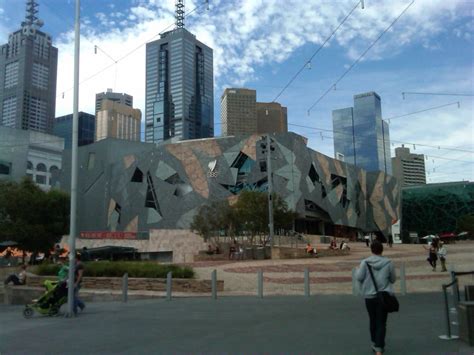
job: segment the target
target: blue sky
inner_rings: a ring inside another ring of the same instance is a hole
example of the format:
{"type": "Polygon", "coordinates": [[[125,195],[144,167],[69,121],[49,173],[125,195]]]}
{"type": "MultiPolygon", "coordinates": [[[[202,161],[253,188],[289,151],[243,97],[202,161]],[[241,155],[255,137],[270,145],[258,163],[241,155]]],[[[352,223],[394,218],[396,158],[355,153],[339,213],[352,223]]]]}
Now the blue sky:
{"type": "MultiPolygon", "coordinates": [[[[455,104],[431,111],[390,120],[390,131],[393,149],[405,142],[411,149],[427,155],[428,182],[474,180],[474,152],[473,96],[441,96],[409,95],[403,100],[401,93],[405,91],[473,94],[474,1],[416,0],[400,19],[329,94],[307,114],[310,107],[409,4],[411,0],[365,0],[365,9],[357,8],[336,34],[311,62],[311,69],[305,69],[277,101],[288,107],[289,129],[307,137],[312,148],[331,156],[333,152],[331,111],[352,105],[354,94],[375,90],[381,97],[383,118],[388,118],[459,101],[460,107],[455,104]]],[[[256,88],[258,101],[272,101],[281,89],[355,5],[358,1],[296,0],[243,0],[237,1],[211,0],[208,12],[203,1],[186,0],[186,12],[198,7],[186,20],[186,27],[202,41],[214,49],[215,85],[215,115],[216,135],[220,135],[220,97],[225,86],[256,88]]],[[[94,94],[109,88],[134,95],[135,107],[144,110],[145,44],[173,23],[174,0],[82,0],[81,80],[87,79],[105,67],[111,67],[81,84],[80,110],[94,112],[94,94]],[[104,53],[94,54],[94,44],[116,59],[137,48],[133,53],[115,65],[104,53]]],[[[40,5],[39,17],[45,21],[44,31],[53,35],[55,45],[59,48],[57,115],[72,113],[73,26],[74,0],[37,0],[40,5]]],[[[6,42],[8,33],[18,28],[24,16],[25,0],[0,0],[0,43],[6,42]]]]}

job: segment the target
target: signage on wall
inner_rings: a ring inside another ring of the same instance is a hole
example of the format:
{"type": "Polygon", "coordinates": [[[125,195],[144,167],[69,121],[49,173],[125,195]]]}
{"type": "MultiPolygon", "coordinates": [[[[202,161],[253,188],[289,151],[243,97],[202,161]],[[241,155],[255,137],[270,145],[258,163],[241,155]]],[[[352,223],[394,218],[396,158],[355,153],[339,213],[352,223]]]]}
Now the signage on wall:
{"type": "Polygon", "coordinates": [[[113,232],[107,231],[89,231],[85,232],[80,232],[78,236],[82,239],[137,239],[137,233],[135,232],[125,232],[117,231],[113,232]]]}

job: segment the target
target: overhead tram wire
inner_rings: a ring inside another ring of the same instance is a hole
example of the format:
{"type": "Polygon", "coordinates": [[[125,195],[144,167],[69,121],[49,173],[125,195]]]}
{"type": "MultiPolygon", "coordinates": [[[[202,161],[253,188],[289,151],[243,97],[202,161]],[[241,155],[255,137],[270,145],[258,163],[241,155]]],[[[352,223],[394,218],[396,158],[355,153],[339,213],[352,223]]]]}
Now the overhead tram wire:
{"type": "Polygon", "coordinates": [[[419,92],[401,92],[403,100],[405,100],[405,96],[408,95],[425,95],[444,96],[465,96],[469,97],[474,96],[474,94],[458,93],[437,93],[419,92]]]}
{"type": "Polygon", "coordinates": [[[334,88],[335,88],[338,83],[344,78],[367,53],[384,35],[388,30],[394,26],[397,21],[401,18],[410,7],[414,4],[415,0],[412,1],[392,22],[377,38],[376,40],[372,42],[369,46],[351,65],[336,81],[336,82],[331,85],[324,94],[320,97],[311,105],[307,111],[309,116],[311,110],[334,88]]]}
{"type": "MultiPolygon", "coordinates": [[[[117,59],[117,61],[106,66],[101,69],[95,73],[86,78],[81,80],[79,84],[82,84],[92,79],[107,70],[114,66],[119,62],[125,59],[129,56],[148,43],[175,25],[174,21],[173,23],[168,26],[152,37],[138,46],[121,57],[117,59]]],[[[196,7],[186,14],[186,17],[189,17],[195,12],[199,9],[205,5],[208,10],[208,0],[207,0],[196,7]]],[[[60,95],[57,95],[57,97],[64,95],[64,93],[73,90],[70,87],[69,89],[62,91],[60,95]]]]}
{"type": "MultiPolygon", "coordinates": [[[[439,145],[431,145],[413,142],[407,142],[395,140],[390,140],[391,143],[404,144],[416,146],[434,148],[434,149],[443,150],[462,152],[474,154],[474,150],[459,149],[452,147],[446,147],[439,145]]],[[[288,123],[289,126],[293,126],[303,128],[310,129],[322,132],[327,132],[347,135],[351,136],[353,134],[341,131],[338,131],[331,129],[302,125],[298,124],[294,124],[288,123]]],[[[382,141],[382,139],[377,139],[382,141]]]]}
{"type": "Polygon", "coordinates": [[[417,111],[401,115],[389,117],[390,118],[385,118],[382,120],[387,121],[390,123],[390,119],[391,120],[412,115],[429,111],[437,109],[442,108],[453,105],[457,105],[459,109],[460,107],[460,101],[456,101],[458,102],[454,102],[437,106],[432,107],[417,111]]]}
{"type": "Polygon", "coordinates": [[[324,47],[328,42],[335,34],[339,29],[347,20],[361,3],[363,10],[364,6],[364,0],[359,0],[352,9],[344,18],[332,32],[319,47],[303,65],[294,75],[289,81],[281,90],[271,102],[275,102],[283,93],[296,79],[307,66],[311,64],[311,62],[314,58],[324,47]]]}

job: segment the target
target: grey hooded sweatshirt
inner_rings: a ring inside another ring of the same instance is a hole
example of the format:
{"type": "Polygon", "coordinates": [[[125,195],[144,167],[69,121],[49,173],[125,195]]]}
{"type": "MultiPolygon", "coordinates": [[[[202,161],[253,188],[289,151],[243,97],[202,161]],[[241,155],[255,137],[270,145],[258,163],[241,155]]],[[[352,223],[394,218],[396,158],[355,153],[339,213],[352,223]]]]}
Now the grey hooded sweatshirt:
{"type": "Polygon", "coordinates": [[[367,266],[367,262],[370,264],[377,285],[378,291],[386,291],[394,294],[393,285],[396,279],[395,269],[391,260],[385,257],[376,255],[372,255],[362,261],[356,273],[356,278],[359,283],[362,295],[366,298],[376,298],[376,291],[367,266]]]}

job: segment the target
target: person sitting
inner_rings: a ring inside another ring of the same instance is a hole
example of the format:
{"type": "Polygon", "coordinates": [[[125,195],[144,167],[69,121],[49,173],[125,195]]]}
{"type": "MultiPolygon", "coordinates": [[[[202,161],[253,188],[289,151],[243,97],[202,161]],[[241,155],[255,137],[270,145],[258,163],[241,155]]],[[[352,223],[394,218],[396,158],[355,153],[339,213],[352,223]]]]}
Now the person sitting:
{"type": "Polygon", "coordinates": [[[350,248],[346,242],[347,241],[343,241],[342,240],[340,249],[343,250],[350,250],[350,248]]]}
{"type": "Polygon", "coordinates": [[[7,285],[11,282],[15,285],[25,285],[26,283],[27,274],[26,273],[27,266],[24,264],[22,265],[21,266],[21,270],[19,274],[12,274],[8,276],[4,282],[5,285],[7,285]]]}
{"type": "Polygon", "coordinates": [[[317,253],[315,248],[310,245],[312,244],[308,243],[307,244],[306,249],[306,253],[311,255],[315,255],[317,253]]]}
{"type": "Polygon", "coordinates": [[[208,249],[206,253],[209,255],[213,255],[215,252],[215,250],[211,244],[208,244],[208,249]]]}
{"type": "Polygon", "coordinates": [[[338,249],[337,246],[337,242],[335,238],[334,237],[331,241],[329,248],[334,250],[338,249]]]}

